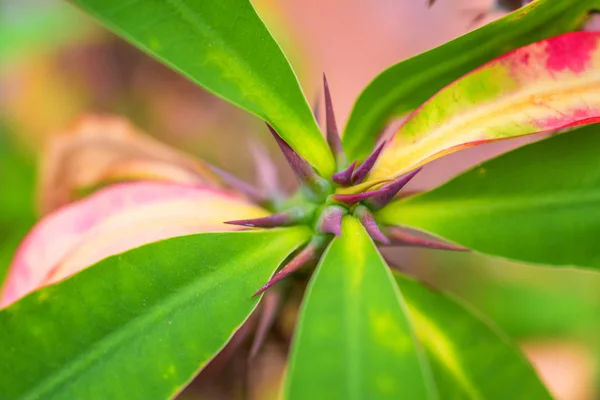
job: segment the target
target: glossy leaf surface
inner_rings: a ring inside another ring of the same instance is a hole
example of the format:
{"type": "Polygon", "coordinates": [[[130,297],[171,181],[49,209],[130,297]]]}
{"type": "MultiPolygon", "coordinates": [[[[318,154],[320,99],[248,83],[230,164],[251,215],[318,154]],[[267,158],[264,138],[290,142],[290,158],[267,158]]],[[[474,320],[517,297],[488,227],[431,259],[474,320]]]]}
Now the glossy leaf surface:
{"type": "Polygon", "coordinates": [[[401,291],[417,336],[424,348],[435,378],[435,384],[440,399],[470,399],[503,400],[508,398],[515,399],[551,399],[546,389],[539,380],[534,370],[516,346],[512,344],[505,335],[489,324],[485,318],[469,307],[446,295],[426,288],[416,281],[397,275],[396,280],[401,291]]]}
{"type": "Polygon", "coordinates": [[[561,134],[510,152],[470,170],[438,188],[427,193],[395,202],[379,212],[378,217],[382,223],[404,225],[427,231],[480,252],[537,264],[600,268],[600,254],[597,243],[600,232],[600,165],[598,157],[600,150],[600,126],[592,125],[572,132],[561,134]]]}
{"type": "Polygon", "coordinates": [[[348,217],[343,220],[342,237],[335,238],[323,257],[313,277],[303,301],[300,318],[296,329],[286,381],[285,399],[420,399],[434,398],[429,391],[427,382],[431,382],[428,370],[422,364],[420,350],[416,347],[401,295],[396,286],[392,275],[371,240],[358,220],[348,217]]]}
{"type": "Polygon", "coordinates": [[[364,90],[356,102],[345,129],[343,143],[350,159],[364,159],[374,147],[377,137],[390,120],[404,115],[415,109],[442,88],[477,67],[513,49],[559,34],[573,30],[582,24],[590,10],[599,10],[600,0],[538,0],[526,7],[481,28],[431,50],[392,66],[374,79],[364,90]]]}
{"type": "Polygon", "coordinates": [[[259,300],[251,295],[267,280],[287,255],[307,238],[307,233],[303,228],[257,232],[211,233],[175,238],[149,245],[109,258],[63,282],[36,292],[0,312],[0,391],[4,398],[51,399],[164,399],[174,395],[219,351],[252,311],[259,300]]]}
{"type": "Polygon", "coordinates": [[[322,136],[297,80],[285,56],[248,0],[193,1],[189,0],[128,0],[74,0],[74,2],[100,20],[108,27],[141,49],[215,94],[245,109],[269,122],[284,140],[323,174],[330,174],[335,170],[333,157],[322,136]]]}
{"type": "Polygon", "coordinates": [[[140,182],[116,184],[103,189],[82,200],[70,204],[46,216],[35,225],[19,246],[0,294],[0,308],[5,306],[37,288],[63,279],[109,256],[152,242],[172,237],[204,232],[229,231],[239,228],[222,223],[230,217],[244,218],[261,217],[267,215],[267,211],[232,193],[203,186],[190,186],[159,182],[140,182]]]}
{"type": "Polygon", "coordinates": [[[457,150],[482,143],[535,133],[549,131],[575,125],[594,122],[600,120],[600,32],[576,32],[565,34],[515,50],[485,65],[446,87],[412,113],[384,150],[372,172],[371,180],[397,176],[432,159],[457,150]]]}

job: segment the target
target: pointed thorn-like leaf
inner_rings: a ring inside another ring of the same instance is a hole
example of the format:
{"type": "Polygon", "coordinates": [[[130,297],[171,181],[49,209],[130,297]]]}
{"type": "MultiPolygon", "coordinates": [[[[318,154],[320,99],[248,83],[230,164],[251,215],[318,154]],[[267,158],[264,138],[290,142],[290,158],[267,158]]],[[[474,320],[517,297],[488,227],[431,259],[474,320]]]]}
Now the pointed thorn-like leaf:
{"type": "Polygon", "coordinates": [[[239,192],[245,195],[250,199],[255,202],[260,204],[265,202],[268,200],[266,195],[260,190],[256,188],[250,184],[238,178],[232,174],[217,167],[213,165],[207,164],[211,171],[217,175],[226,185],[239,192]]]}
{"type": "Polygon", "coordinates": [[[459,246],[442,242],[440,241],[422,238],[407,232],[397,227],[389,227],[387,230],[389,235],[392,240],[391,245],[406,246],[419,247],[442,250],[455,251],[469,251],[469,249],[459,246]]]}
{"type": "Polygon", "coordinates": [[[323,74],[324,95],[325,101],[326,125],[326,131],[327,141],[332,151],[339,163],[345,160],[345,156],[338,130],[333,107],[329,86],[325,74],[323,74]]]}
{"type": "Polygon", "coordinates": [[[317,224],[317,231],[322,233],[326,233],[333,234],[336,236],[341,236],[341,228],[342,220],[343,216],[347,213],[346,209],[340,206],[328,206],[322,213],[317,224]]]}
{"type": "Polygon", "coordinates": [[[360,184],[369,173],[375,164],[385,145],[386,141],[384,140],[358,168],[354,172],[352,176],[352,184],[360,184]]]}
{"type": "Polygon", "coordinates": [[[295,174],[302,183],[307,183],[314,179],[317,175],[308,162],[301,158],[279,135],[268,123],[267,125],[270,131],[295,174]]]}
{"type": "Polygon", "coordinates": [[[386,192],[376,196],[374,196],[367,200],[366,203],[372,210],[377,210],[382,208],[391,202],[400,190],[417,175],[417,173],[421,171],[422,167],[410,172],[400,177],[394,181],[390,183],[385,185],[382,189],[386,189],[386,192]]]}
{"type": "Polygon", "coordinates": [[[355,160],[349,167],[344,170],[341,171],[336,173],[332,176],[332,180],[339,185],[342,186],[346,187],[351,185],[352,183],[352,175],[357,162],[355,160]]]}
{"type": "Polygon", "coordinates": [[[334,200],[345,205],[350,206],[374,196],[385,193],[388,189],[379,189],[377,190],[353,194],[335,194],[332,196],[334,200]]]}
{"type": "Polygon", "coordinates": [[[270,215],[265,217],[253,219],[238,220],[226,221],[225,224],[236,225],[248,227],[273,228],[274,227],[287,226],[296,224],[302,221],[304,214],[304,212],[300,209],[295,208],[290,210],[270,215]]]}
{"type": "Polygon", "coordinates": [[[275,320],[281,299],[281,291],[269,291],[264,297],[261,303],[262,306],[257,328],[251,347],[249,355],[249,360],[253,360],[260,350],[265,339],[275,320]]]}
{"type": "Polygon", "coordinates": [[[259,295],[281,280],[307,264],[315,259],[317,252],[318,248],[312,242],[308,245],[301,251],[286,265],[278,272],[261,288],[252,296],[255,297],[259,295]]]}
{"type": "Polygon", "coordinates": [[[328,181],[320,177],[313,169],[311,165],[297,154],[277,133],[267,122],[267,126],[299,181],[309,189],[314,197],[320,199],[327,190],[330,185],[328,181]]]}
{"type": "Polygon", "coordinates": [[[356,215],[367,232],[371,237],[374,241],[384,244],[390,244],[390,240],[383,233],[379,228],[377,223],[374,217],[371,213],[366,207],[361,205],[357,207],[355,211],[355,215],[356,215]]]}

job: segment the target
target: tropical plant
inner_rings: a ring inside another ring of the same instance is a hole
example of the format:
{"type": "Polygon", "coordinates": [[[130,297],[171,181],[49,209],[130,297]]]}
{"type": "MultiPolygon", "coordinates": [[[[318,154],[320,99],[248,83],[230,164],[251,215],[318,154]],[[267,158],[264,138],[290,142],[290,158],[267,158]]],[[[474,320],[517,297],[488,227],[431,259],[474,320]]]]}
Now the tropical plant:
{"type": "MultiPolygon", "coordinates": [[[[263,119],[300,183],[298,192],[286,198],[272,180],[274,170],[264,154],[256,158],[265,185],[255,188],[222,170],[150,140],[122,118],[87,116],[52,149],[43,169],[57,172],[41,184],[55,193],[42,207],[46,213],[19,247],[2,288],[0,319],[0,394],[7,399],[156,399],[174,397],[227,343],[265,298],[287,292],[286,280],[272,286],[301,268],[313,268],[299,313],[282,394],[285,399],[542,399],[551,397],[517,347],[485,317],[464,302],[390,269],[376,246],[417,246],[454,251],[471,251],[554,267],[600,268],[600,255],[595,240],[600,228],[599,194],[600,180],[600,127],[592,124],[600,117],[600,33],[579,31],[589,14],[600,6],[600,0],[537,0],[497,21],[432,50],[392,66],[373,80],[359,96],[340,140],[326,79],[324,83],[325,138],[284,55],[248,0],[195,1],[191,0],[74,0],[76,4],[130,42],[209,91],[263,119]],[[487,161],[429,192],[410,196],[396,195],[429,161],[469,146],[530,134],[565,131],[487,161]],[[86,173],[73,166],[99,154],[109,161],[86,173]],[[406,117],[400,128],[389,137],[379,137],[384,126],[396,117],[406,117]],[[90,194],[76,201],[74,197],[83,190],[90,194]]],[[[264,306],[253,350],[257,351],[277,308],[264,306]]]]}

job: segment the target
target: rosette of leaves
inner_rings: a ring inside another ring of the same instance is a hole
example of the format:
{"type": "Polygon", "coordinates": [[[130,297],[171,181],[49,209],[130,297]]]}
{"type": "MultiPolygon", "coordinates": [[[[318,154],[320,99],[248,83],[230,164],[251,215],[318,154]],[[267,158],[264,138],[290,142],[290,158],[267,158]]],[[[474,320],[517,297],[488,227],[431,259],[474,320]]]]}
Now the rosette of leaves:
{"type": "MultiPolygon", "coordinates": [[[[430,51],[390,67],[366,87],[356,103],[342,135],[338,134],[329,90],[325,81],[326,131],[324,136],[282,51],[248,1],[75,0],[76,4],[133,44],[210,91],[264,120],[298,179],[299,191],[285,199],[273,184],[273,170],[264,156],[257,157],[265,187],[253,187],[224,171],[150,140],[122,119],[86,117],[63,142],[56,143],[44,169],[59,172],[41,183],[54,194],[42,208],[47,213],[20,245],[2,288],[0,319],[0,394],[6,399],[159,399],[173,397],[222,349],[267,295],[287,290],[279,281],[302,268],[311,273],[296,325],[282,395],[285,399],[543,399],[551,397],[519,350],[485,317],[452,296],[430,290],[411,278],[392,272],[378,250],[381,245],[421,246],[445,250],[468,250],[553,267],[600,268],[600,253],[595,242],[600,228],[599,202],[600,172],[600,127],[594,125],[600,114],[600,33],[577,31],[600,2],[590,0],[536,1],[495,22],[430,51]],[[396,195],[431,160],[463,148],[514,137],[552,131],[564,132],[483,163],[429,192],[413,196],[396,195]],[[390,119],[409,114],[393,136],[381,139],[378,134],[390,119]],[[101,186],[82,200],[73,201],[72,190],[101,186]],[[93,169],[72,168],[100,155],[103,161],[93,169]],[[415,229],[433,236],[425,240],[415,229]]],[[[257,338],[263,337],[274,307],[265,307],[257,338]]]]}

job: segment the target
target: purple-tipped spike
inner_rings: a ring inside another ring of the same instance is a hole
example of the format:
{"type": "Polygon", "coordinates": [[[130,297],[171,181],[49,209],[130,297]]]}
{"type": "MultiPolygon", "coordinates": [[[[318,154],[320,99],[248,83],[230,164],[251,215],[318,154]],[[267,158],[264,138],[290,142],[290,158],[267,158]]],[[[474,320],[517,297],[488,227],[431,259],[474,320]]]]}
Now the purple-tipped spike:
{"type": "Polygon", "coordinates": [[[374,191],[352,194],[336,194],[332,195],[333,199],[338,202],[346,205],[350,206],[374,196],[384,193],[388,190],[386,189],[379,189],[374,191]]]}
{"type": "Polygon", "coordinates": [[[334,113],[331,96],[328,83],[325,74],[323,74],[324,95],[325,101],[326,123],[326,131],[327,141],[339,165],[341,162],[345,162],[345,154],[341,142],[334,113]]]}
{"type": "Polygon", "coordinates": [[[301,182],[309,182],[317,175],[308,162],[301,158],[278,134],[268,123],[267,125],[269,129],[293,171],[301,182]]]}
{"type": "Polygon", "coordinates": [[[281,291],[271,291],[265,295],[261,303],[262,307],[255,335],[250,349],[249,358],[251,360],[257,355],[267,335],[275,320],[281,299],[281,291]]]}
{"type": "Polygon", "coordinates": [[[377,210],[382,208],[391,202],[399,191],[423,168],[419,168],[402,176],[394,181],[386,185],[382,188],[387,190],[386,192],[376,196],[374,196],[366,201],[367,205],[373,210],[377,210]]]}
{"type": "Polygon", "coordinates": [[[469,251],[469,249],[460,246],[449,244],[434,240],[421,238],[402,230],[397,227],[388,227],[388,233],[392,240],[391,244],[394,245],[419,247],[452,251],[469,251]]]}
{"type": "Polygon", "coordinates": [[[299,181],[311,190],[313,195],[321,197],[326,188],[330,186],[329,182],[319,176],[313,169],[310,164],[299,156],[277,133],[267,122],[267,126],[299,181]]]}
{"type": "Polygon", "coordinates": [[[384,140],[371,154],[354,172],[352,176],[352,183],[357,184],[361,183],[371,170],[375,164],[386,142],[384,140]]]}
{"type": "Polygon", "coordinates": [[[332,176],[332,180],[336,183],[344,187],[349,186],[352,184],[352,175],[357,162],[355,160],[349,167],[342,171],[336,173],[332,176]]]}
{"type": "Polygon", "coordinates": [[[333,234],[336,236],[341,236],[341,230],[342,218],[348,212],[345,208],[338,206],[328,206],[322,213],[317,224],[317,231],[323,233],[328,233],[333,234]]]}
{"type": "Polygon", "coordinates": [[[254,297],[259,295],[281,280],[307,264],[315,259],[317,252],[317,247],[311,242],[286,265],[277,273],[261,288],[252,296],[254,297]]]}
{"type": "Polygon", "coordinates": [[[368,209],[364,206],[360,205],[355,209],[355,214],[358,218],[371,238],[376,241],[383,244],[389,244],[390,242],[388,238],[380,230],[374,217],[368,209]]]}
{"type": "Polygon", "coordinates": [[[304,216],[304,212],[300,208],[295,208],[290,210],[270,215],[266,217],[252,219],[238,220],[226,221],[225,224],[236,225],[248,227],[255,227],[268,228],[293,225],[303,220],[304,216]]]}
{"type": "Polygon", "coordinates": [[[207,164],[211,171],[217,175],[225,184],[238,191],[245,195],[253,201],[257,203],[263,203],[268,200],[266,195],[260,190],[256,189],[256,188],[231,174],[213,165],[207,164]]]}

